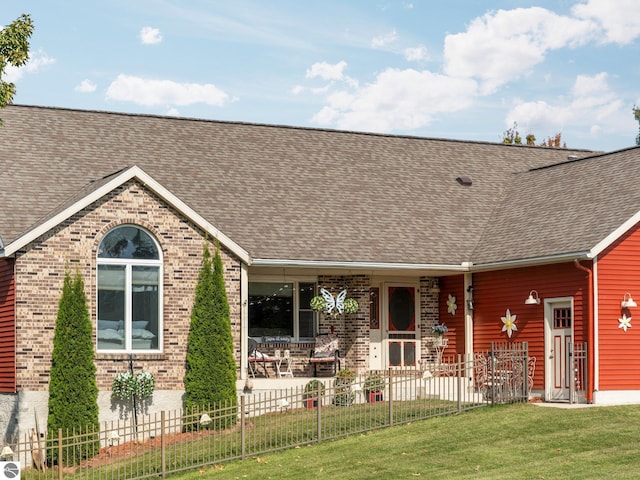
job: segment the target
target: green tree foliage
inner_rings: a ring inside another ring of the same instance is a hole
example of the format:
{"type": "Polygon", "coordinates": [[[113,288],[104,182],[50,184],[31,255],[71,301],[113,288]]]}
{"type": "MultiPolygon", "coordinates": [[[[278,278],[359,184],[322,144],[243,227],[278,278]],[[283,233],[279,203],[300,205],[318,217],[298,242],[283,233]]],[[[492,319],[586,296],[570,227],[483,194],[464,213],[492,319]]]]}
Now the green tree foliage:
{"type": "Polygon", "coordinates": [[[17,67],[25,65],[29,59],[29,39],[33,33],[34,25],[29,15],[24,14],[0,31],[0,108],[4,108],[6,105],[11,103],[15,92],[15,85],[10,82],[6,82],[1,79],[8,64],[17,67]]]}
{"type": "MultiPolygon", "coordinates": [[[[634,116],[635,120],[639,122],[639,125],[640,123],[640,107],[638,107],[634,105],[633,110],[632,109],[634,116]]],[[[640,125],[639,126],[639,132],[636,137],[636,145],[640,146],[640,125]]]]}
{"type": "MultiPolygon", "coordinates": [[[[82,276],[78,272],[73,279],[67,270],[64,280],[55,327],[49,389],[48,414],[48,431],[53,440],[57,438],[59,428],[64,432],[95,432],[95,442],[87,444],[64,453],[63,464],[74,464],[97,453],[99,449],[98,434],[99,429],[97,397],[98,391],[95,376],[94,350],[92,340],[92,329],[82,276]]],[[[57,459],[57,450],[49,450],[50,459],[54,464],[57,459]]]]}
{"type": "Polygon", "coordinates": [[[233,351],[233,340],[231,332],[230,315],[224,280],[222,261],[217,247],[214,259],[205,244],[202,264],[196,289],[187,348],[185,386],[185,405],[187,412],[199,412],[219,408],[228,408],[223,420],[208,425],[209,428],[227,428],[236,423],[236,407],[237,403],[236,384],[236,366],[233,351]]]}

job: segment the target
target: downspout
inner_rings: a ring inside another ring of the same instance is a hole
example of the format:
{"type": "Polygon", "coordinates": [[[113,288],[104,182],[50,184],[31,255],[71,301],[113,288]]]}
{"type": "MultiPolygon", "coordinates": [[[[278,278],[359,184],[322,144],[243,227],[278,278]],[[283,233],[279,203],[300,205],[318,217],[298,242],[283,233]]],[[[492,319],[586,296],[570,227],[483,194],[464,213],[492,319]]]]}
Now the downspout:
{"type": "Polygon", "coordinates": [[[594,330],[595,326],[594,307],[593,278],[593,270],[583,266],[578,259],[574,259],[574,265],[579,269],[585,271],[588,275],[587,293],[588,309],[588,317],[590,321],[586,323],[587,328],[588,349],[588,363],[587,367],[588,371],[588,382],[589,388],[586,394],[587,403],[593,403],[593,396],[595,377],[595,372],[594,368],[595,364],[595,339],[594,330]]]}

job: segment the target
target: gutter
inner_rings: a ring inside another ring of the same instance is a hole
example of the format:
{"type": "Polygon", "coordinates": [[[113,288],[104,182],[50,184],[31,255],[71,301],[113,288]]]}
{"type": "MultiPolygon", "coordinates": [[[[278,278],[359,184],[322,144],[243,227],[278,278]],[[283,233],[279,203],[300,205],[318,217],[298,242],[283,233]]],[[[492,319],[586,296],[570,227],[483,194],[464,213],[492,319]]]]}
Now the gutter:
{"type": "MultiPolygon", "coordinates": [[[[591,346],[588,350],[587,371],[588,369],[588,382],[589,388],[586,395],[588,403],[593,403],[593,399],[595,376],[594,368],[595,364],[595,331],[594,302],[593,273],[592,269],[585,267],[576,259],[574,262],[575,267],[587,273],[588,282],[587,287],[588,314],[591,322],[587,322],[588,327],[587,331],[588,343],[591,346]]],[[[575,368],[572,363],[571,368],[575,368]]],[[[570,360],[573,362],[573,358],[570,360]]]]}
{"type": "Polygon", "coordinates": [[[490,271],[501,269],[546,265],[554,263],[562,263],[570,261],[591,260],[593,257],[592,251],[588,250],[556,255],[552,255],[522,259],[501,261],[476,264],[471,267],[471,271],[475,272],[490,271]]]}
{"type": "Polygon", "coordinates": [[[287,267],[329,269],[364,270],[420,270],[443,271],[455,273],[469,271],[469,265],[465,263],[461,264],[424,264],[402,263],[370,262],[325,261],[309,260],[283,259],[270,259],[256,258],[251,262],[250,266],[269,267],[287,267]]]}

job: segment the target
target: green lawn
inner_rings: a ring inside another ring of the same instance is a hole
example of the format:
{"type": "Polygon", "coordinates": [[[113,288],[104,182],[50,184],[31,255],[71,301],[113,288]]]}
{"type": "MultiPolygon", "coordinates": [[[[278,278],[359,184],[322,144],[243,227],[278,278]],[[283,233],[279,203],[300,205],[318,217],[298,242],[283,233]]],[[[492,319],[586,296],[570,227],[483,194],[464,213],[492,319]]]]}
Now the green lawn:
{"type": "Polygon", "coordinates": [[[600,407],[577,409],[550,408],[525,404],[478,409],[460,414],[421,421],[337,440],[202,468],[185,474],[170,476],[174,480],[191,480],[204,478],[273,480],[294,479],[393,479],[398,478],[459,479],[609,479],[640,478],[640,406],[600,407]]]}

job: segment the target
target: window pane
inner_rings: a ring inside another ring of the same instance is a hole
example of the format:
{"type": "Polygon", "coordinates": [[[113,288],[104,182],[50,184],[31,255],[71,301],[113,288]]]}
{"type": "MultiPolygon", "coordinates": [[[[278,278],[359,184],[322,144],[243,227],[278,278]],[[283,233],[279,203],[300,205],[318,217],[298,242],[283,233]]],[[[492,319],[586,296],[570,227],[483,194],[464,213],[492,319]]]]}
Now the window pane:
{"type": "Polygon", "coordinates": [[[311,299],[313,298],[315,290],[315,284],[311,283],[299,283],[299,338],[304,339],[310,339],[315,337],[315,315],[310,306],[311,299]]]}
{"type": "Polygon", "coordinates": [[[314,315],[313,311],[300,311],[299,316],[299,334],[300,338],[315,338],[314,315]]]}
{"type": "Polygon", "coordinates": [[[98,265],[98,311],[97,330],[98,348],[108,350],[116,349],[120,350],[125,348],[124,333],[125,307],[125,266],[98,265]]]}
{"type": "Polygon", "coordinates": [[[281,283],[251,282],[249,286],[249,336],[254,337],[277,335],[284,335],[293,336],[293,285],[281,283]]]}
{"type": "Polygon", "coordinates": [[[146,232],[139,228],[133,226],[117,227],[112,230],[105,236],[100,245],[98,252],[98,258],[115,258],[138,259],[159,259],[159,255],[154,241],[146,232]]]}
{"type": "Polygon", "coordinates": [[[132,349],[137,350],[158,349],[159,327],[158,309],[159,303],[159,294],[158,290],[159,278],[159,267],[152,267],[132,266],[132,326],[131,330],[132,342],[132,349]]]}

